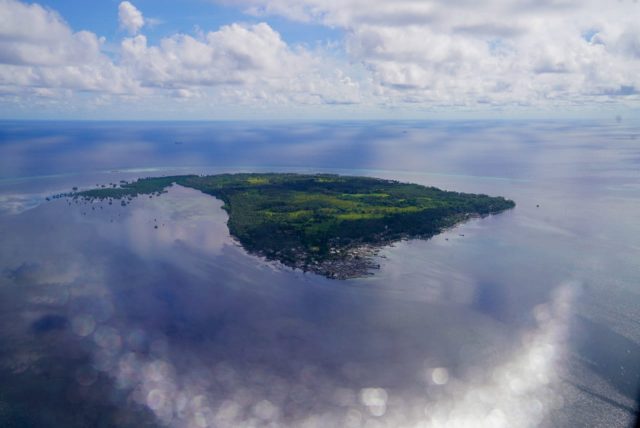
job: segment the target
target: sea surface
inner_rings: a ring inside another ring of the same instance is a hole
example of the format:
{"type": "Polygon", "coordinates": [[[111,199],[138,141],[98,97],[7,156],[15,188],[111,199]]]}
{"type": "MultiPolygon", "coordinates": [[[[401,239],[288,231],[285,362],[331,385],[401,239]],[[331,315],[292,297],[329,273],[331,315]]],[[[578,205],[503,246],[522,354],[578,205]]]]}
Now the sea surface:
{"type": "Polygon", "coordinates": [[[601,122],[553,121],[241,123],[205,122],[0,122],[0,426],[7,427],[479,427],[630,427],[635,420],[640,387],[640,124],[614,120],[601,122]],[[143,177],[176,174],[268,171],[367,175],[514,199],[517,208],[495,216],[475,219],[428,240],[402,241],[383,249],[377,258],[381,268],[364,278],[341,281],[289,269],[246,253],[229,235],[220,200],[176,185],[160,197],[139,197],[127,206],[45,199],[53,194],[143,177]]]}

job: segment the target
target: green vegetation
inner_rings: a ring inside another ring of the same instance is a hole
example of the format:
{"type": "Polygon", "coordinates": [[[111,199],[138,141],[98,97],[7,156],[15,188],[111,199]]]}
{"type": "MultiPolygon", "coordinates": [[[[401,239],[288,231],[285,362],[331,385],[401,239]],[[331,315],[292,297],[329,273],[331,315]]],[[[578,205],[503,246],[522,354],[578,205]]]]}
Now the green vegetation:
{"type": "MultiPolygon", "coordinates": [[[[114,199],[128,198],[135,197],[139,195],[154,194],[165,192],[165,188],[168,187],[181,177],[160,177],[154,178],[140,179],[133,183],[121,182],[119,188],[115,183],[110,187],[103,187],[79,192],[74,194],[86,198],[105,199],[109,198],[114,199]]],[[[73,191],[78,190],[74,186],[73,191]]]]}
{"type": "Polygon", "coordinates": [[[286,265],[316,272],[330,277],[345,278],[364,274],[372,267],[368,256],[381,246],[403,238],[429,237],[472,216],[481,216],[498,213],[515,206],[514,202],[501,197],[444,191],[437,188],[366,177],[352,177],[332,175],[273,174],[227,174],[208,176],[191,175],[140,179],[135,182],[122,184],[118,187],[96,189],[73,193],[74,197],[109,199],[131,198],[143,194],[158,194],[173,183],[199,190],[222,200],[229,215],[228,225],[230,232],[247,250],[281,262],[286,265]]]}

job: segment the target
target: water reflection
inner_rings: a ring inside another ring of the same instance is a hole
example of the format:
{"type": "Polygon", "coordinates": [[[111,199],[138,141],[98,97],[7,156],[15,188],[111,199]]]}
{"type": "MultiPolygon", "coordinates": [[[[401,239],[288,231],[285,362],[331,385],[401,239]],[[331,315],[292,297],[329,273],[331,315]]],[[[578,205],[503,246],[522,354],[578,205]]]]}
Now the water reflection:
{"type": "MultiPolygon", "coordinates": [[[[124,162],[127,153],[151,149],[150,165],[175,156],[178,163],[190,161],[198,151],[227,160],[260,160],[261,164],[299,162],[316,169],[334,155],[344,155],[343,165],[389,168],[356,172],[464,190],[504,195],[516,199],[519,208],[504,215],[475,220],[428,241],[400,242],[380,253],[381,270],[374,277],[340,282],[298,272],[247,255],[229,236],[220,202],[192,190],[174,186],[163,196],[137,199],[125,207],[103,203],[69,205],[64,199],[3,215],[0,221],[0,382],[0,416],[11,422],[45,426],[55,419],[65,426],[91,426],[100,423],[122,426],[162,425],[175,427],[298,426],[476,427],[597,425],[622,427],[629,423],[639,380],[636,354],[640,343],[635,285],[640,275],[634,257],[638,192],[628,185],[638,178],[628,163],[636,149],[624,145],[606,149],[583,136],[588,131],[541,125],[533,130],[494,124],[460,127],[384,124],[374,131],[354,125],[301,127],[231,127],[216,137],[210,152],[203,140],[181,157],[182,146],[162,149],[144,145],[122,148],[101,159],[110,140],[128,135],[165,140],[176,135],[201,139],[201,126],[164,129],[171,137],[151,132],[148,125],[116,131],[107,126],[55,133],[102,135],[103,141],[74,151],[96,169],[124,162]],[[273,151],[273,139],[285,135],[286,160],[273,151]],[[496,142],[491,147],[470,142],[479,136],[496,142]],[[558,148],[551,138],[560,134],[569,142],[558,148]],[[39,403],[42,412],[26,412],[25,404],[39,403]],[[362,139],[370,139],[366,158],[356,156],[366,146],[362,139]],[[405,171],[389,171],[402,164],[405,171]]],[[[4,181],[0,189],[11,206],[14,194],[37,200],[49,190],[125,179],[142,173],[130,171],[53,178],[46,181],[4,181]]],[[[0,150],[22,158],[39,146],[62,164],[46,163],[46,174],[67,168],[65,142],[44,140],[26,148],[11,140],[0,150]]],[[[597,135],[615,137],[621,131],[604,127],[597,135]]],[[[25,171],[43,165],[27,158],[25,171]]]]}

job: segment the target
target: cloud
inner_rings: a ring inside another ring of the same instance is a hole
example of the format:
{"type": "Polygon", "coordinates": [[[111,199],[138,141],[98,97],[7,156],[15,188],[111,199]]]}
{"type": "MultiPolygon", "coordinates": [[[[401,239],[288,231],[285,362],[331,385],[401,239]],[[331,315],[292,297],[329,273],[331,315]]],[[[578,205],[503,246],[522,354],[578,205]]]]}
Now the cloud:
{"type": "Polygon", "coordinates": [[[145,20],[142,14],[133,4],[128,1],[124,1],[119,4],[118,11],[118,16],[120,27],[126,30],[133,35],[137,33],[145,24],[145,20]]]}
{"type": "Polygon", "coordinates": [[[162,39],[157,46],[149,45],[147,39],[143,34],[122,41],[120,66],[128,70],[134,79],[146,88],[170,89],[172,95],[181,98],[201,94],[203,88],[213,88],[217,90],[217,96],[230,102],[289,103],[293,101],[304,104],[325,103],[353,103],[358,101],[357,86],[335,67],[329,66],[312,53],[303,49],[293,49],[284,42],[279,34],[266,23],[252,25],[231,24],[197,37],[184,34],[178,34],[162,39]]]}
{"type": "Polygon", "coordinates": [[[635,91],[624,91],[619,88],[636,88],[640,82],[640,30],[634,17],[640,13],[640,5],[636,2],[619,2],[604,9],[598,1],[555,0],[516,2],[504,0],[490,0],[486,2],[470,2],[466,0],[399,0],[392,2],[380,0],[244,0],[247,13],[261,16],[278,15],[294,20],[341,28],[346,32],[345,49],[351,61],[360,63],[370,72],[375,82],[378,103],[415,102],[430,106],[529,105],[604,103],[612,98],[627,97],[638,101],[635,91]],[[584,38],[587,33],[594,35],[590,40],[584,38]]]}
{"type": "Polygon", "coordinates": [[[47,66],[68,65],[74,65],[94,61],[100,52],[100,40],[92,33],[85,31],[73,33],[59,15],[36,4],[29,5],[10,0],[0,0],[0,63],[14,65],[43,65],[47,66]]]}
{"type": "Polygon", "coordinates": [[[121,45],[122,66],[132,71],[145,85],[161,87],[198,86],[211,86],[223,84],[239,84],[250,83],[260,79],[284,79],[301,66],[299,56],[293,53],[274,30],[265,23],[249,26],[234,24],[222,27],[219,31],[208,33],[201,38],[180,34],[162,39],[158,46],[148,46],[146,37],[142,35],[125,39],[121,45]]]}
{"type": "Polygon", "coordinates": [[[119,93],[135,91],[136,83],[128,80],[124,71],[115,66],[112,62],[102,51],[104,41],[89,31],[73,32],[57,13],[36,4],[29,5],[12,0],[0,0],[0,93],[53,96],[60,95],[56,90],[65,89],[119,93]]]}
{"type": "MultiPolygon", "coordinates": [[[[156,44],[150,44],[145,34],[136,34],[124,38],[119,44],[106,47],[103,39],[88,31],[73,32],[57,13],[35,4],[29,5],[13,0],[0,0],[1,19],[7,22],[0,31],[0,95],[5,101],[28,105],[35,99],[46,99],[48,103],[73,103],[73,98],[88,92],[96,93],[95,104],[101,106],[110,99],[105,94],[119,96],[120,100],[158,102],[158,98],[171,99],[198,99],[203,102],[253,106],[305,104],[351,104],[359,102],[359,84],[348,77],[339,63],[320,52],[289,46],[274,29],[265,23],[225,25],[216,31],[192,35],[180,33],[164,37],[156,44]]],[[[119,9],[121,25],[134,34],[144,23],[142,16],[130,3],[122,2],[119,9]]]]}
{"type": "Polygon", "coordinates": [[[16,0],[0,0],[0,98],[27,107],[35,100],[73,104],[79,98],[101,104],[147,100],[147,106],[157,106],[160,100],[198,100],[204,110],[211,105],[253,106],[348,105],[357,104],[364,108],[440,110],[501,109],[520,106],[537,109],[608,105],[639,106],[640,95],[640,30],[635,21],[640,4],[620,1],[603,10],[596,0],[551,0],[518,2],[495,0],[479,3],[466,0],[339,0],[220,0],[267,20],[274,14],[288,19],[340,29],[345,38],[336,45],[315,47],[291,45],[268,23],[248,24],[230,23],[215,31],[168,34],[153,43],[140,31],[150,23],[136,7],[125,0],[118,7],[120,27],[130,33],[121,40],[108,42],[91,31],[74,31],[54,10],[16,0]],[[94,93],[93,99],[83,94],[94,93]]]}

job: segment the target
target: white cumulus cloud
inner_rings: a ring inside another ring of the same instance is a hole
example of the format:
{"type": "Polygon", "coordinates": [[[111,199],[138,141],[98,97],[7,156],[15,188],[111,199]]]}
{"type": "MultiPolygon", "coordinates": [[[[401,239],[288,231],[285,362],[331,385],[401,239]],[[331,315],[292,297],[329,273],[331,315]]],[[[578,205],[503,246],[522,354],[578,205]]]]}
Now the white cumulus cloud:
{"type": "Polygon", "coordinates": [[[594,0],[555,0],[533,1],[491,0],[480,2],[451,0],[243,0],[246,12],[261,16],[278,15],[304,22],[313,22],[345,30],[345,50],[352,61],[360,63],[369,70],[377,86],[378,102],[420,103],[430,106],[450,106],[580,104],[616,101],[637,103],[640,89],[640,28],[637,24],[640,8],[637,2],[623,1],[607,4],[594,0]]]}
{"type": "MultiPolygon", "coordinates": [[[[57,13],[36,4],[29,5],[16,0],[0,0],[0,74],[0,95],[7,104],[14,102],[27,107],[35,99],[47,99],[49,103],[73,104],[73,98],[88,93],[95,93],[95,105],[101,107],[110,100],[145,102],[149,105],[157,105],[159,97],[167,100],[196,99],[214,104],[262,106],[283,105],[353,104],[361,102],[360,83],[352,80],[342,68],[349,68],[321,52],[288,45],[274,29],[266,23],[225,25],[216,31],[191,35],[181,33],[170,35],[151,45],[144,34],[134,34],[123,39],[120,44],[107,46],[103,39],[88,31],[74,32],[57,13]]],[[[145,20],[130,21],[129,30],[136,32],[145,20]]],[[[127,1],[120,4],[121,24],[123,8],[128,11],[127,1]]]]}
{"type": "Polygon", "coordinates": [[[104,41],[89,31],[73,32],[58,14],[37,4],[28,5],[14,0],[0,0],[0,94],[31,94],[52,97],[62,94],[56,90],[63,89],[123,93],[135,91],[136,84],[128,79],[125,72],[117,67],[102,51],[104,41]]]}
{"type": "Polygon", "coordinates": [[[108,41],[90,31],[74,31],[57,12],[37,4],[14,0],[0,0],[0,96],[6,106],[17,104],[27,110],[34,99],[73,105],[74,98],[93,99],[100,107],[111,102],[140,102],[151,108],[161,99],[169,103],[189,99],[208,105],[250,106],[259,108],[274,105],[296,111],[297,106],[340,105],[358,104],[360,112],[370,109],[381,111],[458,111],[502,110],[517,107],[546,110],[606,106],[640,107],[640,28],[635,19],[640,13],[640,3],[622,0],[604,6],[597,0],[489,0],[480,3],[463,0],[212,0],[239,7],[267,22],[252,24],[230,23],[214,31],[167,34],[154,43],[139,31],[149,23],[138,9],[126,0],[118,6],[119,26],[129,33],[121,40],[108,41]],[[336,29],[340,39],[328,45],[319,44],[291,45],[268,22],[272,15],[336,29]]]}
{"type": "Polygon", "coordinates": [[[282,40],[281,36],[265,22],[253,25],[230,24],[218,30],[197,36],[178,34],[162,39],[158,45],[149,45],[146,37],[142,35],[124,39],[121,46],[121,60],[119,65],[129,71],[132,77],[144,87],[174,90],[170,93],[183,98],[188,95],[197,94],[204,88],[213,88],[219,91],[218,97],[235,98],[237,102],[285,103],[294,101],[298,103],[357,103],[357,88],[335,67],[330,67],[311,52],[303,49],[293,49],[282,40]]]}
{"type": "Polygon", "coordinates": [[[119,4],[118,11],[118,15],[120,26],[131,34],[136,34],[145,24],[145,20],[142,13],[129,1],[124,1],[119,4]]]}
{"type": "Polygon", "coordinates": [[[86,31],[73,33],[58,14],[37,4],[28,5],[11,0],[0,0],[0,60],[3,64],[24,65],[72,65],[94,61],[100,52],[100,41],[94,34],[86,31]]]}

